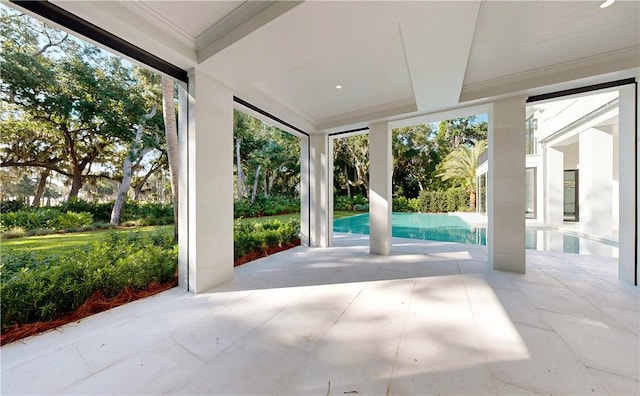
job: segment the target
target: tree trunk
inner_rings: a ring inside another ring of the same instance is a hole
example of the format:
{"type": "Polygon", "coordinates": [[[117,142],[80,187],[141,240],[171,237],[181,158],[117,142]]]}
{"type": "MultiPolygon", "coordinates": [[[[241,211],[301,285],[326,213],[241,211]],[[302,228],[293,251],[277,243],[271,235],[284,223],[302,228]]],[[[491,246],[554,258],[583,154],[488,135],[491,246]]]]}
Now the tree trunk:
{"type": "Polygon", "coordinates": [[[39,207],[43,196],[46,189],[46,185],[48,177],[51,171],[49,169],[45,169],[40,173],[40,177],[36,192],[32,202],[32,207],[39,207]]]}
{"type": "Polygon", "coordinates": [[[110,223],[118,225],[121,223],[121,219],[128,192],[132,181],[133,167],[133,163],[144,157],[152,148],[140,149],[144,124],[155,115],[157,107],[154,105],[150,113],[146,114],[141,124],[137,126],[136,134],[132,146],[126,156],[123,165],[123,176],[111,214],[110,223]]]}
{"type": "Polygon", "coordinates": [[[165,135],[167,147],[167,152],[171,184],[173,206],[174,218],[174,237],[176,241],[178,237],[178,176],[179,172],[178,143],[178,137],[175,113],[174,96],[174,84],[173,80],[163,75],[162,80],[162,89],[163,97],[162,101],[163,107],[163,117],[165,128],[165,135]]]}
{"type": "Polygon", "coordinates": [[[252,206],[255,202],[257,193],[257,189],[259,180],[259,176],[262,165],[261,164],[257,167],[254,180],[252,195],[251,198],[251,204],[252,206]]]}
{"type": "Polygon", "coordinates": [[[80,171],[75,171],[72,177],[72,183],[70,191],[68,197],[68,201],[78,197],[79,190],[82,188],[83,183],[82,172],[80,171]]]}
{"type": "Polygon", "coordinates": [[[241,144],[243,139],[237,138],[236,141],[236,155],[237,177],[237,198],[240,199],[247,196],[244,179],[244,175],[242,170],[242,166],[240,152],[241,144]]]}
{"type": "Polygon", "coordinates": [[[474,191],[470,191],[470,207],[471,209],[475,209],[476,207],[476,192],[474,191]]]}

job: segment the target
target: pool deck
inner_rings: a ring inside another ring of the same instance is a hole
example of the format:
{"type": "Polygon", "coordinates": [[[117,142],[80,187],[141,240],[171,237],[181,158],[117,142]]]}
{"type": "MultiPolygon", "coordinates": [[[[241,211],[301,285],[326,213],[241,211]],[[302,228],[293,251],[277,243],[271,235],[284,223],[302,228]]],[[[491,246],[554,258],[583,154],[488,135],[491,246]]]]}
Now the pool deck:
{"type": "MultiPolygon", "coordinates": [[[[618,244],[619,240],[619,236],[614,234],[608,235],[599,235],[585,234],[576,223],[564,223],[560,226],[541,223],[528,222],[525,226],[544,229],[545,228],[556,230],[560,232],[566,233],[596,241],[612,244],[618,244]]],[[[474,228],[486,228],[488,224],[488,218],[485,214],[473,212],[450,212],[447,214],[457,216],[471,227],[474,228]]]]}
{"type": "Polygon", "coordinates": [[[367,236],[336,234],[334,248],[295,248],[235,268],[233,280],[206,293],[194,295],[177,288],[0,348],[1,394],[119,394],[318,395],[423,395],[427,394],[528,395],[570,394],[627,395],[639,392],[639,288],[618,282],[616,259],[527,250],[527,274],[493,271],[487,264],[486,247],[394,238],[392,256],[369,255],[367,236]]]}

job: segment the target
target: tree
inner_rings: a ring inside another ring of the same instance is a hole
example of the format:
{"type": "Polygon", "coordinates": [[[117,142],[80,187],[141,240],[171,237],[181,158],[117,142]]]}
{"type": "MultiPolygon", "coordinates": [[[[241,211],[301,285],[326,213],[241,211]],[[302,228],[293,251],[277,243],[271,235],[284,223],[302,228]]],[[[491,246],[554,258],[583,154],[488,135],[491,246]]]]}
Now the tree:
{"type": "Polygon", "coordinates": [[[144,147],[142,137],[145,124],[148,120],[155,116],[157,107],[154,105],[150,113],[146,114],[141,120],[140,125],[137,126],[136,135],[125,157],[123,164],[123,172],[122,179],[114,205],[111,214],[110,223],[120,225],[121,218],[129,189],[131,185],[132,180],[134,163],[139,163],[147,153],[155,148],[151,146],[144,147]]]}
{"type": "Polygon", "coordinates": [[[163,75],[162,80],[162,104],[167,154],[171,184],[174,218],[174,239],[177,240],[178,236],[178,181],[179,169],[178,146],[178,135],[176,122],[174,92],[174,84],[173,80],[163,75]]]}
{"type": "Polygon", "coordinates": [[[347,184],[346,188],[354,187],[368,197],[369,191],[369,135],[363,134],[335,140],[334,159],[334,174],[344,172],[342,178],[334,178],[335,181],[345,180],[347,184]]]}
{"type": "Polygon", "coordinates": [[[478,159],[482,153],[486,150],[487,144],[485,140],[480,140],[473,146],[462,146],[448,154],[442,163],[438,175],[444,180],[453,179],[459,182],[461,186],[465,188],[469,194],[470,200],[470,208],[476,208],[476,171],[478,164],[478,159]]]}
{"type": "Polygon", "coordinates": [[[434,132],[428,124],[422,124],[393,130],[392,141],[393,165],[393,188],[394,194],[410,198],[415,198],[424,190],[430,188],[435,182],[435,169],[440,159],[436,144],[433,138],[434,132]]]}
{"type": "MultiPolygon", "coordinates": [[[[71,178],[71,187],[68,198],[75,198],[86,179],[97,176],[92,170],[109,161],[115,147],[119,144],[133,139],[134,126],[144,112],[144,102],[129,68],[118,58],[106,54],[95,47],[69,38],[66,34],[24,15],[3,8],[0,18],[0,32],[2,36],[2,58],[0,62],[0,72],[3,78],[0,87],[1,98],[12,107],[13,122],[11,129],[14,138],[13,143],[3,147],[1,166],[45,168],[71,178]],[[30,135],[35,132],[37,139],[30,135]]],[[[1,119],[4,131],[7,119],[1,119]]]]}

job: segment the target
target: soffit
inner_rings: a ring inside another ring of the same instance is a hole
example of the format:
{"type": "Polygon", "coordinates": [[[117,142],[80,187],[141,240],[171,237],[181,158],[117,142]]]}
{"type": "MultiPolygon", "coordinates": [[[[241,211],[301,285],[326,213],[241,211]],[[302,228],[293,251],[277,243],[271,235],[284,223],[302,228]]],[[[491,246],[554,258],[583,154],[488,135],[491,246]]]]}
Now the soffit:
{"type": "MultiPolygon", "coordinates": [[[[583,77],[580,68],[590,67],[594,70],[584,73],[607,72],[638,66],[640,51],[640,1],[618,1],[609,7],[601,10],[599,1],[499,2],[487,1],[482,3],[468,61],[464,84],[467,91],[505,84],[513,89],[520,82],[530,81],[530,86],[553,82],[553,73],[566,82],[566,76],[583,77]]],[[[482,94],[463,95],[463,99],[471,99],[482,96],[482,94]]]]}

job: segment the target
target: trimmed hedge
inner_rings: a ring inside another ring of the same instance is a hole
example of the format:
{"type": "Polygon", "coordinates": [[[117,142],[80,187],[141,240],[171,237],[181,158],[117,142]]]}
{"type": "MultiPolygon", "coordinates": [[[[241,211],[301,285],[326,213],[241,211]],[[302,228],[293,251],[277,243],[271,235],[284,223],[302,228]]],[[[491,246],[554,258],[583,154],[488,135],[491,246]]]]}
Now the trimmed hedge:
{"type": "Polygon", "coordinates": [[[236,221],[234,229],[234,261],[251,252],[266,253],[269,248],[278,247],[282,247],[294,242],[299,239],[300,229],[300,224],[299,220],[291,220],[285,223],[278,220],[273,220],[260,223],[243,223],[236,221]]]}
{"type": "MultiPolygon", "coordinates": [[[[397,212],[443,213],[445,212],[464,211],[469,211],[469,193],[463,188],[457,187],[444,190],[439,190],[431,191],[425,190],[421,192],[418,198],[413,198],[409,199],[401,196],[392,199],[392,211],[397,212]]],[[[368,211],[368,201],[363,197],[357,197],[351,198],[344,196],[337,196],[334,201],[334,210],[343,210],[368,211]]]]}
{"type": "Polygon", "coordinates": [[[158,231],[148,234],[138,232],[108,233],[102,241],[83,249],[75,249],[59,255],[44,255],[31,252],[12,254],[3,254],[0,270],[0,303],[2,323],[3,328],[16,324],[22,324],[56,319],[72,312],[85,302],[94,292],[101,291],[107,297],[115,296],[127,286],[133,290],[145,289],[154,282],[161,283],[170,281],[175,274],[177,265],[177,245],[174,245],[172,232],[158,231]]]}

